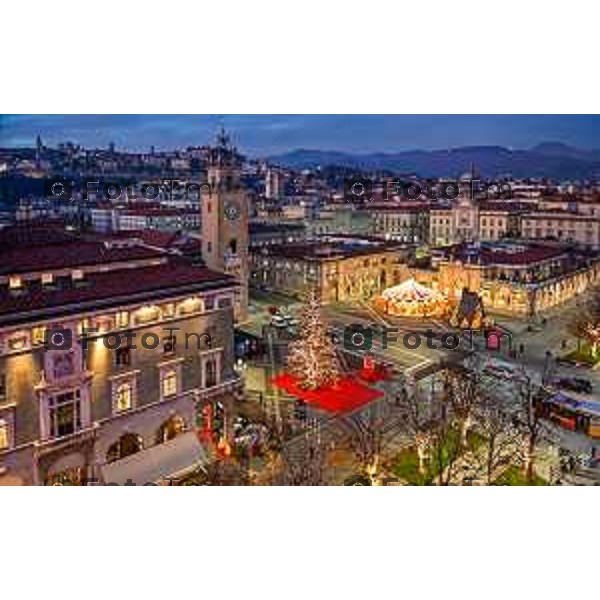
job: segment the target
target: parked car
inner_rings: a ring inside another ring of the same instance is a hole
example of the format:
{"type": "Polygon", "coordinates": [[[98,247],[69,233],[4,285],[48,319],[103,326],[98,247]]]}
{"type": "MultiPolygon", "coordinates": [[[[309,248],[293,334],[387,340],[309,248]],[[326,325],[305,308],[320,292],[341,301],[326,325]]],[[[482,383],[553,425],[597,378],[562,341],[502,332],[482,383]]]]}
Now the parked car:
{"type": "Polygon", "coordinates": [[[274,315],[271,319],[271,325],[281,328],[286,328],[288,325],[287,321],[282,317],[279,315],[274,315]]]}

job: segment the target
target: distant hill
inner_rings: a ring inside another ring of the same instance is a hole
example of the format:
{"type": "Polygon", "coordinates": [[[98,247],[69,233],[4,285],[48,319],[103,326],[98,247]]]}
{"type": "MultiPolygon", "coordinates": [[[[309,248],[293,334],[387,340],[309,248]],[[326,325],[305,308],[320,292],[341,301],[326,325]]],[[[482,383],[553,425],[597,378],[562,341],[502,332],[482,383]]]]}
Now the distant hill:
{"type": "Polygon", "coordinates": [[[406,151],[395,153],[379,153],[358,155],[340,152],[301,149],[268,158],[269,162],[296,169],[336,166],[356,168],[366,170],[387,170],[399,173],[414,173],[423,177],[456,177],[469,171],[472,164],[483,177],[496,177],[504,175],[511,175],[517,177],[549,177],[559,179],[577,179],[600,178],[600,150],[582,150],[559,143],[546,142],[528,150],[514,150],[498,146],[481,146],[463,147],[446,150],[422,151],[406,151]]]}

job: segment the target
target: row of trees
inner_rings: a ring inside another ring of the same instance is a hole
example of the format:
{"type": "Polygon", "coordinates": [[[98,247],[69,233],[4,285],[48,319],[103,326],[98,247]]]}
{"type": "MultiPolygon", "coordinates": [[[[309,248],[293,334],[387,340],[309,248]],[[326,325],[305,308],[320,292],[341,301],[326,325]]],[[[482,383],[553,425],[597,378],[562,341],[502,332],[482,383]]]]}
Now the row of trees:
{"type": "Polygon", "coordinates": [[[525,479],[529,484],[533,481],[536,456],[542,441],[551,437],[551,431],[540,415],[538,404],[541,392],[523,369],[508,389],[500,390],[488,380],[477,365],[469,365],[450,368],[444,372],[438,389],[427,393],[417,390],[402,395],[400,400],[407,428],[412,437],[419,460],[419,467],[423,475],[427,470],[435,475],[436,484],[443,485],[476,480],[490,486],[508,465],[521,464],[525,479]]]}

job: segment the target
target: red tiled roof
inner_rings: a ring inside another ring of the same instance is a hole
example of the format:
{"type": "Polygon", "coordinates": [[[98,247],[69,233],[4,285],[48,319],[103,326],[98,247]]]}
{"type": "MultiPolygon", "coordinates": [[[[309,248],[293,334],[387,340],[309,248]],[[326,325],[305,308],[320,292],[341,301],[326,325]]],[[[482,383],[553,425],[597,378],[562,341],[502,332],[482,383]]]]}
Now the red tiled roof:
{"type": "Polygon", "coordinates": [[[401,249],[406,246],[398,242],[385,241],[380,238],[365,236],[358,238],[349,234],[343,234],[335,235],[333,240],[328,238],[332,237],[325,234],[322,240],[296,243],[289,243],[255,247],[251,248],[251,252],[256,256],[269,256],[275,258],[282,258],[312,260],[318,261],[339,258],[346,258],[358,256],[367,256],[373,254],[401,249]]]}
{"type": "Polygon", "coordinates": [[[73,233],[65,231],[65,225],[64,221],[53,219],[42,219],[33,221],[4,228],[0,230],[0,253],[4,250],[27,245],[60,243],[65,242],[72,241],[76,238],[73,233]]]}
{"type": "Polygon", "coordinates": [[[551,247],[537,246],[533,246],[520,251],[510,252],[511,251],[494,250],[485,248],[481,249],[480,254],[481,262],[485,264],[509,265],[513,266],[526,265],[533,265],[537,263],[557,257],[565,253],[565,249],[551,247]]]}
{"type": "Polygon", "coordinates": [[[490,201],[484,201],[479,203],[479,209],[483,212],[491,211],[510,212],[520,212],[535,209],[535,203],[499,201],[500,202],[490,201]]]}
{"type": "Polygon", "coordinates": [[[192,289],[222,288],[236,285],[235,280],[230,276],[210,270],[203,266],[196,266],[181,260],[175,260],[170,263],[147,267],[95,273],[89,275],[76,287],[70,281],[58,289],[42,289],[40,283],[30,283],[20,294],[11,293],[6,286],[0,289],[0,322],[27,321],[33,319],[38,312],[37,318],[48,318],[57,313],[63,314],[78,313],[100,307],[125,305],[136,301],[135,295],[139,295],[138,301],[150,301],[154,298],[174,296],[192,289]]]}
{"type": "Polygon", "coordinates": [[[182,216],[196,213],[192,210],[188,210],[172,208],[165,208],[161,207],[157,208],[153,207],[141,207],[139,208],[123,210],[120,214],[126,216],[154,216],[158,217],[167,216],[182,216]]]}
{"type": "Polygon", "coordinates": [[[157,230],[146,229],[141,231],[137,232],[138,236],[142,239],[145,244],[162,248],[168,248],[182,236],[179,232],[165,232],[157,230]]]}
{"type": "Polygon", "coordinates": [[[0,275],[6,275],[31,272],[47,271],[68,268],[75,268],[97,264],[145,259],[162,256],[161,252],[140,246],[121,248],[107,248],[102,242],[77,240],[68,242],[44,245],[14,246],[0,251],[0,275]]]}

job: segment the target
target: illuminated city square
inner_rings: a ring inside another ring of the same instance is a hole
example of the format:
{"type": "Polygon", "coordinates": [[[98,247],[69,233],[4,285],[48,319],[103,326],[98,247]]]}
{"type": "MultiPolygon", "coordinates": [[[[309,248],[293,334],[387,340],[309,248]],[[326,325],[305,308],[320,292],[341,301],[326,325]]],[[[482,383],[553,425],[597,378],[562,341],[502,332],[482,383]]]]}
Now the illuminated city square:
{"type": "Polygon", "coordinates": [[[600,339],[600,171],[592,158],[578,166],[579,178],[559,170],[542,143],[529,151],[530,168],[515,162],[514,172],[499,171],[491,157],[454,149],[453,167],[402,153],[386,155],[385,166],[372,157],[330,157],[326,151],[287,151],[269,157],[243,153],[244,139],[223,123],[196,144],[172,148],[97,147],[57,135],[50,120],[31,118],[31,143],[10,146],[10,117],[6,117],[8,135],[0,151],[0,478],[1,485],[574,485],[600,482],[596,445],[600,432],[600,381],[596,369],[600,339]]]}

